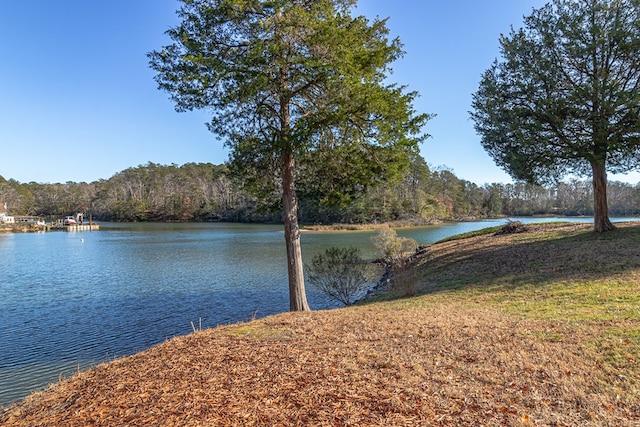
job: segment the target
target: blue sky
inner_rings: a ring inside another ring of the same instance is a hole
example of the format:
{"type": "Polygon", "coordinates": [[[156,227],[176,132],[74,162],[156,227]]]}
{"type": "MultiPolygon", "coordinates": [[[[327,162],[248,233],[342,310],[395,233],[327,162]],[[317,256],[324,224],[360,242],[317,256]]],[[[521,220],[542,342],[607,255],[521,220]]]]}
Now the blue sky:
{"type": "MultiPolygon", "coordinates": [[[[0,10],[0,145],[0,176],[22,182],[88,182],[109,178],[121,170],[150,162],[162,164],[201,162],[223,163],[228,156],[221,141],[205,128],[206,112],[176,113],[167,94],[157,90],[153,71],[149,69],[146,53],[169,43],[165,31],[179,22],[175,12],[180,4],[175,0],[59,0],[3,1],[0,10]]],[[[401,38],[406,56],[395,64],[391,79],[421,93],[416,105],[417,111],[438,114],[424,129],[433,137],[422,145],[422,154],[432,168],[447,167],[459,177],[479,184],[512,181],[484,152],[469,117],[471,98],[482,73],[498,55],[498,37],[512,26],[519,27],[523,16],[544,4],[545,0],[415,0],[360,0],[357,12],[372,17],[389,17],[388,25],[393,35],[401,38]]],[[[630,175],[620,179],[636,183],[636,175],[630,175]]]]}

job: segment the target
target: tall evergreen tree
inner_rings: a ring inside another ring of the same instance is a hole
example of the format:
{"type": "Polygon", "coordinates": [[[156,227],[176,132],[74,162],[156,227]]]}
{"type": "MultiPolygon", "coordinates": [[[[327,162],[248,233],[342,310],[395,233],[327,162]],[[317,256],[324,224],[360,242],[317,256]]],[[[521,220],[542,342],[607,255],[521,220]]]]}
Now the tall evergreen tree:
{"type": "Polygon", "coordinates": [[[403,55],[399,41],[389,39],[385,20],[370,21],[361,16],[351,17],[356,0],[182,0],[182,6],[178,13],[182,23],[167,32],[173,43],[149,54],[151,67],[157,71],[156,81],[161,89],[169,92],[178,110],[207,109],[211,114],[210,130],[224,138],[231,151],[232,163],[258,188],[266,192],[281,191],[288,265],[291,310],[307,310],[297,213],[296,180],[297,160],[314,161],[308,154],[328,145],[349,146],[361,154],[357,168],[389,168],[384,162],[390,159],[400,163],[416,150],[427,115],[416,114],[412,106],[416,94],[398,86],[385,83],[390,64],[403,55]],[[379,156],[380,147],[392,155],[379,156]]]}
{"type": "Polygon", "coordinates": [[[595,231],[604,232],[614,228],[609,219],[606,191],[608,170],[615,173],[627,172],[638,167],[640,152],[640,0],[554,0],[524,19],[525,27],[500,38],[502,58],[498,60],[484,73],[478,90],[474,95],[472,117],[485,149],[501,167],[517,179],[546,184],[568,175],[592,175],[594,193],[595,231]]]}

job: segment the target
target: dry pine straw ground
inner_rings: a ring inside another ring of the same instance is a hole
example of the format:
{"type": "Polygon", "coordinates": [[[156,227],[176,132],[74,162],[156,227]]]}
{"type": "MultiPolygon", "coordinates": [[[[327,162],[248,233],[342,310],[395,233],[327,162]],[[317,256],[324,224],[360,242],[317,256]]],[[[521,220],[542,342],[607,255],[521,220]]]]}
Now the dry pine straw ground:
{"type": "Polygon", "coordinates": [[[640,405],[611,392],[610,381],[623,393],[624,380],[606,377],[604,372],[586,364],[580,342],[586,338],[565,330],[568,340],[561,344],[534,339],[529,332],[540,327],[533,321],[516,320],[492,311],[467,310],[455,305],[440,304],[430,307],[387,308],[384,304],[329,312],[283,314],[243,325],[222,327],[176,338],[139,354],[97,366],[29,397],[0,416],[1,426],[117,426],[314,425],[336,426],[347,425],[635,425],[640,425],[640,405]]]}
{"type": "Polygon", "coordinates": [[[321,312],[283,314],[238,325],[230,325],[175,338],[139,354],[106,363],[67,379],[0,412],[0,426],[13,426],[337,426],[450,426],[538,425],[543,426],[640,426],[639,381],[600,367],[590,347],[583,345],[598,331],[570,323],[525,319],[480,306],[473,308],[461,301],[425,298],[321,312]],[[552,329],[562,340],[548,340],[536,332],[552,329]]]}

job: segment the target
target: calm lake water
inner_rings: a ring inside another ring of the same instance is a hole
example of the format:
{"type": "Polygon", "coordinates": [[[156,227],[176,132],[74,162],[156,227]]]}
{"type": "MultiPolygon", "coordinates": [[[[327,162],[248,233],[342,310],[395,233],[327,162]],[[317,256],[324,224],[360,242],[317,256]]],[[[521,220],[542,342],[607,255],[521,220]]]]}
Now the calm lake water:
{"type": "MultiPolygon", "coordinates": [[[[281,226],[223,224],[117,224],[101,223],[101,231],[75,233],[65,232],[0,234],[0,407],[77,371],[104,361],[138,352],[174,336],[191,333],[193,325],[204,328],[288,311],[288,293],[284,239],[281,226]]],[[[359,246],[365,257],[374,257],[374,249],[370,240],[374,232],[303,233],[302,242],[305,261],[329,246],[359,246]]],[[[505,219],[403,229],[398,231],[399,235],[416,239],[421,244],[432,243],[448,236],[506,223],[505,219]]],[[[308,298],[312,309],[324,309],[338,306],[308,286],[308,298]]],[[[518,219],[524,222],[550,221],[555,219],[518,219]]],[[[576,221],[592,221],[588,217],[576,221]]]]}

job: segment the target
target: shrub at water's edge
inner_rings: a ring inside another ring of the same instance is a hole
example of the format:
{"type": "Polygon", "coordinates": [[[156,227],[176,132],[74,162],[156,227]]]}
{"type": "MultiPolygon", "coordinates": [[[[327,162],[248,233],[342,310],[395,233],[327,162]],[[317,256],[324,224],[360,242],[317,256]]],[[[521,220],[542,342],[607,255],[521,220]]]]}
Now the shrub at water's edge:
{"type": "Polygon", "coordinates": [[[378,269],[375,264],[363,260],[359,249],[355,247],[343,248],[331,247],[313,257],[311,264],[305,266],[310,284],[332,299],[346,306],[352,305],[378,273],[378,269]]]}

